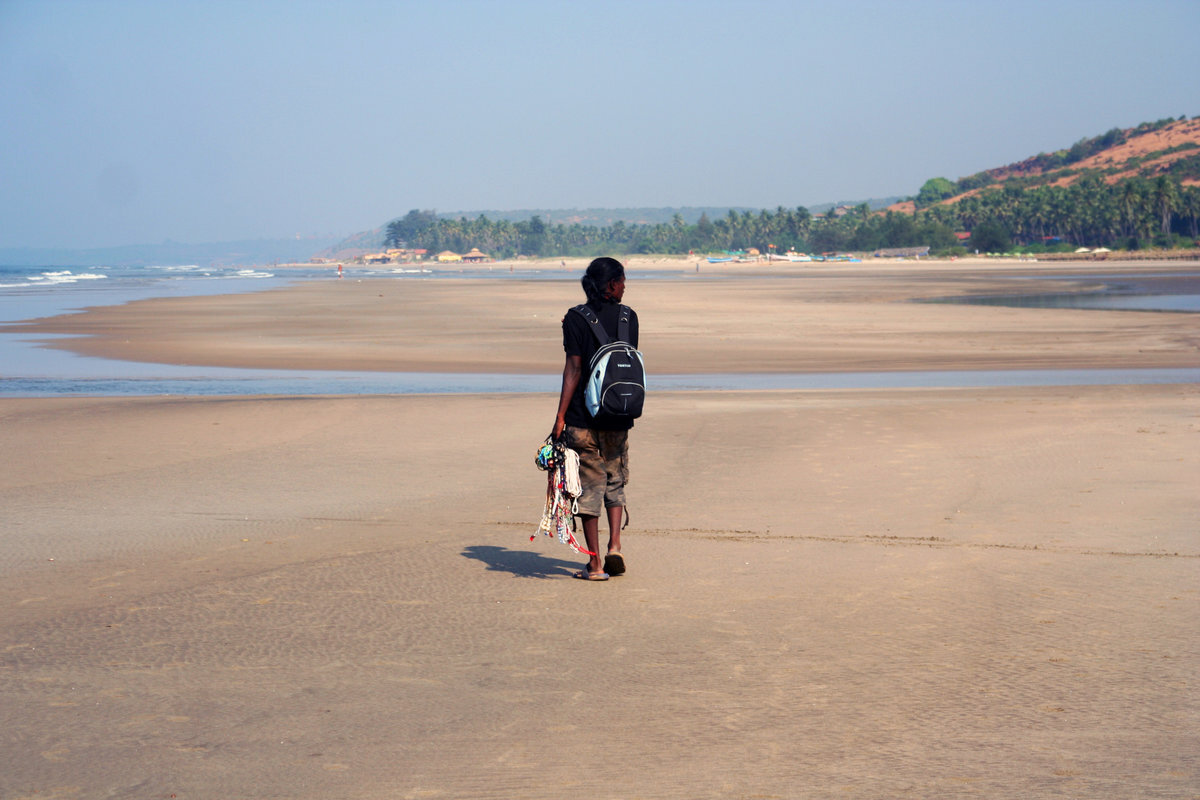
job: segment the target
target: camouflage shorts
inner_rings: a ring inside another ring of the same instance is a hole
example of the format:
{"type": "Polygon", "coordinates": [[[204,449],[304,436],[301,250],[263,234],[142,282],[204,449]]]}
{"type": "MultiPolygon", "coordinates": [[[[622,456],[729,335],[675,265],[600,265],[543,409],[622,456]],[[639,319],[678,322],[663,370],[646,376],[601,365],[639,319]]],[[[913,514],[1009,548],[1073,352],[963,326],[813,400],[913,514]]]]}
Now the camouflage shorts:
{"type": "Polygon", "coordinates": [[[565,427],[563,437],[565,445],[578,453],[580,458],[579,470],[582,493],[578,500],[579,515],[601,516],[602,508],[625,507],[626,501],[624,489],[628,479],[628,431],[607,431],[573,427],[565,427]]]}

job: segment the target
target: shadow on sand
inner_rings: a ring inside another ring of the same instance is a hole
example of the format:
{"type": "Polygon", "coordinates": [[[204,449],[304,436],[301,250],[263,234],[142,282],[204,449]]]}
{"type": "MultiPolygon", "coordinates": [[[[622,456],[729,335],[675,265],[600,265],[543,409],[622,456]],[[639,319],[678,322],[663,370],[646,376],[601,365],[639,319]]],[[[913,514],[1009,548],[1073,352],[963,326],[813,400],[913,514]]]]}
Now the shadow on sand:
{"type": "Polygon", "coordinates": [[[480,561],[487,565],[488,570],[507,572],[515,576],[536,578],[569,577],[581,567],[580,562],[547,557],[539,553],[520,550],[511,550],[504,547],[476,545],[464,548],[462,556],[480,561]]]}

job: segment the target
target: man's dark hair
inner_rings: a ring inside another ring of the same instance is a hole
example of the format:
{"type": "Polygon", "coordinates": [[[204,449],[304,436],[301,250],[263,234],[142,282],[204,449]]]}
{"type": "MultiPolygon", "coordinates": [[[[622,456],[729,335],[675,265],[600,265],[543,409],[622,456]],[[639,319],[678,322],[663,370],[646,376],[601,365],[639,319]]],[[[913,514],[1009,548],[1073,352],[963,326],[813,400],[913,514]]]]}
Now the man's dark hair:
{"type": "Polygon", "coordinates": [[[598,303],[605,302],[607,290],[611,282],[623,279],[625,275],[624,267],[619,261],[610,257],[598,257],[591,262],[582,278],[581,283],[589,302],[594,301],[598,303]]]}

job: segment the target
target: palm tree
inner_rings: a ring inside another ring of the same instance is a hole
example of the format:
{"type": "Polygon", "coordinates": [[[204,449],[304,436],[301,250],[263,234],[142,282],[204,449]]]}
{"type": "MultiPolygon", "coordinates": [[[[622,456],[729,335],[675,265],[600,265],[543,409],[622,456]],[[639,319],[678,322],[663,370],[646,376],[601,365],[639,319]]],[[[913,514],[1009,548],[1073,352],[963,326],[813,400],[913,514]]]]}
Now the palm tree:
{"type": "Polygon", "coordinates": [[[959,220],[963,229],[969,231],[973,230],[980,221],[980,204],[979,195],[972,195],[959,201],[956,205],[959,220]]]}
{"type": "Polygon", "coordinates": [[[1191,237],[1195,240],[1200,238],[1200,226],[1197,221],[1200,217],[1200,186],[1189,186],[1181,188],[1179,208],[1180,212],[1189,220],[1191,237]]]}
{"type": "Polygon", "coordinates": [[[1179,200],[1179,188],[1175,181],[1164,175],[1155,180],[1154,189],[1154,205],[1160,217],[1160,232],[1165,237],[1169,237],[1172,217],[1179,200]]]}
{"type": "Polygon", "coordinates": [[[806,207],[800,206],[793,212],[792,217],[795,223],[795,235],[797,240],[796,245],[801,240],[807,240],[812,227],[812,215],[806,207]]]}
{"type": "Polygon", "coordinates": [[[1052,187],[1048,199],[1048,219],[1051,232],[1068,241],[1072,241],[1070,212],[1071,204],[1066,188],[1060,187],[1052,187]]]}
{"type": "Polygon", "coordinates": [[[1136,228],[1136,214],[1140,204],[1138,184],[1135,180],[1126,180],[1121,186],[1118,204],[1121,224],[1121,235],[1127,239],[1133,236],[1136,228]]]}

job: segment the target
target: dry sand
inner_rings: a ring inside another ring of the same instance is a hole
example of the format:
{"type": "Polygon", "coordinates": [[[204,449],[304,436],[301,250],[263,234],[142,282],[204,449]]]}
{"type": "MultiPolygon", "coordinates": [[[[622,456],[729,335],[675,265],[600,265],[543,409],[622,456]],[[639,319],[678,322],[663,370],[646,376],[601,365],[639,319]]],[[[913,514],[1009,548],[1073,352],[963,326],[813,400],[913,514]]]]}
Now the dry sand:
{"type": "MultiPolygon", "coordinates": [[[[568,578],[581,559],[545,536],[531,541],[545,486],[531,459],[553,418],[550,395],[310,398],[83,398],[0,401],[0,798],[451,798],[1200,797],[1200,385],[1029,389],[656,393],[634,431],[627,576],[597,585],[568,578]]],[[[1196,315],[963,308],[890,302],[990,281],[992,277],[924,266],[881,277],[864,268],[779,280],[630,281],[627,298],[644,318],[644,347],[660,371],[825,368],[919,369],[952,365],[1198,365],[1196,315]]],[[[557,371],[562,359],[554,331],[575,284],[477,281],[367,284],[350,280],[252,296],[156,301],[45,324],[105,328],[96,351],[130,357],[121,340],[154,336],[135,353],[170,362],[557,371]],[[497,331],[503,343],[484,361],[467,346],[477,331],[497,331]]]]}

